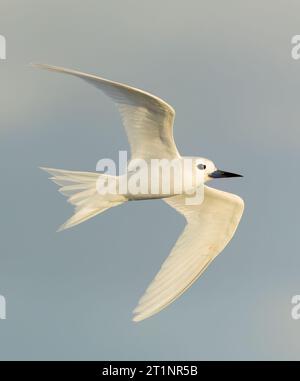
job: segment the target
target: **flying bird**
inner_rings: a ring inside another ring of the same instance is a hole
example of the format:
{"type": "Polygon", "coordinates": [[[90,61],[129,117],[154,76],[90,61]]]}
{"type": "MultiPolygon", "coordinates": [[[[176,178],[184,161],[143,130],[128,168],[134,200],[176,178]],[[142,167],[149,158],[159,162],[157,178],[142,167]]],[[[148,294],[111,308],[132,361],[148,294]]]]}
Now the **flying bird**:
{"type": "MultiPolygon", "coordinates": [[[[244,202],[239,196],[212,188],[205,185],[208,181],[214,178],[243,177],[240,175],[219,170],[212,161],[201,157],[194,157],[193,161],[192,176],[201,172],[201,180],[194,184],[194,188],[202,186],[204,190],[204,196],[202,202],[198,204],[190,204],[186,202],[186,192],[177,193],[173,191],[168,194],[151,194],[135,195],[130,193],[124,194],[100,194],[96,185],[100,175],[108,180],[110,175],[88,172],[71,171],[48,168],[42,168],[52,175],[51,179],[60,187],[59,191],[68,197],[68,201],[75,206],[75,214],[58,230],[63,230],[79,224],[103,212],[108,209],[129,201],[160,198],[186,218],[186,225],[168,257],[162,265],[159,271],[144,293],[134,311],[133,321],[141,321],[159,312],[175,300],[191,286],[205,270],[215,257],[222,251],[234,235],[241,218],[244,207],[244,202]]],[[[33,66],[78,77],[95,86],[115,102],[121,115],[131,148],[131,158],[128,167],[133,160],[138,159],[148,162],[154,159],[162,159],[182,161],[187,159],[179,154],[173,136],[173,126],[175,115],[174,109],[167,103],[161,99],[149,93],[127,85],[101,78],[97,76],[65,68],[41,64],[32,64],[33,66]]],[[[120,182],[121,176],[115,179],[120,182]]]]}

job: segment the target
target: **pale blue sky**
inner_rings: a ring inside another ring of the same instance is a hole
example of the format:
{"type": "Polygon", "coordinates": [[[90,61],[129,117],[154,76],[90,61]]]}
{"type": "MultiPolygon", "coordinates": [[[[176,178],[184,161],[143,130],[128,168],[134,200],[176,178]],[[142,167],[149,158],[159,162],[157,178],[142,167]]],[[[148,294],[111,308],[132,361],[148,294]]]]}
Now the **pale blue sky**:
{"type": "Polygon", "coordinates": [[[7,38],[7,61],[0,61],[0,161],[1,183],[0,293],[7,299],[7,321],[0,320],[0,359],[87,360],[204,360],[299,359],[300,343],[300,321],[291,320],[291,297],[300,293],[299,212],[299,138],[300,62],[291,59],[291,36],[300,34],[299,1],[216,1],[132,0],[42,1],[0,0],[0,33],[7,38]],[[119,150],[129,148],[114,105],[97,90],[76,79],[29,68],[29,62],[41,62],[76,68],[139,87],[161,96],[176,109],[175,136],[179,150],[184,154],[210,157],[221,169],[244,174],[244,179],[214,181],[213,186],[239,194],[245,201],[247,207],[235,238],[193,287],[177,301],[158,315],[139,324],[131,323],[131,310],[169,252],[184,224],[183,218],[161,201],[124,204],[69,231],[57,234],[57,228],[73,211],[38,166],[91,171],[102,157],[117,159],[119,150]]]}

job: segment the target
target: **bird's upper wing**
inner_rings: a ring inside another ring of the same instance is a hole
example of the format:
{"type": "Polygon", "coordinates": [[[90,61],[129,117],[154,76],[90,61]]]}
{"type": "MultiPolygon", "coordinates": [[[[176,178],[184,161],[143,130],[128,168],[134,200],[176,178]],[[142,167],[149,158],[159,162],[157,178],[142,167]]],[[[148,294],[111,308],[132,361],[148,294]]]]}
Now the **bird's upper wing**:
{"type": "Polygon", "coordinates": [[[205,186],[204,201],[199,205],[186,205],[184,195],[177,196],[164,199],[168,204],[182,214],[183,214],[187,221],[186,226],[169,256],[163,264],[160,270],[140,300],[138,305],[134,311],[134,321],[140,321],[158,312],[171,303],[190,287],[194,281],[198,278],[211,262],[224,248],[232,238],[241,218],[244,207],[244,203],[242,199],[235,195],[205,186]]]}
{"type": "Polygon", "coordinates": [[[92,75],[70,69],[42,64],[34,64],[32,66],[64,73],[80,77],[103,91],[108,96],[112,98],[118,106],[128,137],[131,148],[131,154],[132,158],[145,159],[157,158],[158,159],[171,159],[178,158],[179,154],[176,147],[173,136],[173,124],[175,116],[175,111],[171,106],[161,99],[153,95],[138,89],[92,75]]]}

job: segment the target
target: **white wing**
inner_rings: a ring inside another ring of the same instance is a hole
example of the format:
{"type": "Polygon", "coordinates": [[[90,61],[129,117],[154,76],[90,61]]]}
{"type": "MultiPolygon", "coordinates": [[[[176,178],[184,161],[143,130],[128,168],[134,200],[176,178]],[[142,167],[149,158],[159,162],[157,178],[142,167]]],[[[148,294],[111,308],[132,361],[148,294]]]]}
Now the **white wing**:
{"type": "Polygon", "coordinates": [[[200,205],[185,205],[185,195],[175,196],[163,200],[186,217],[187,224],[183,232],[179,238],[171,253],[162,266],[160,270],[140,300],[138,305],[134,311],[134,321],[140,321],[158,312],[174,301],[178,297],[191,286],[207,267],[214,258],[220,253],[232,238],[238,225],[242,215],[244,207],[244,203],[242,199],[235,195],[205,186],[204,202],[200,205]]]}
{"type": "Polygon", "coordinates": [[[131,148],[131,152],[132,158],[145,159],[157,158],[158,159],[171,159],[178,158],[179,154],[176,147],[173,136],[173,124],[175,116],[175,112],[173,108],[161,99],[153,95],[143,91],[126,85],[101,78],[97,76],[88,74],[70,69],[42,64],[34,64],[32,66],[64,73],[80,77],[103,91],[104,93],[115,101],[121,114],[131,148]]]}

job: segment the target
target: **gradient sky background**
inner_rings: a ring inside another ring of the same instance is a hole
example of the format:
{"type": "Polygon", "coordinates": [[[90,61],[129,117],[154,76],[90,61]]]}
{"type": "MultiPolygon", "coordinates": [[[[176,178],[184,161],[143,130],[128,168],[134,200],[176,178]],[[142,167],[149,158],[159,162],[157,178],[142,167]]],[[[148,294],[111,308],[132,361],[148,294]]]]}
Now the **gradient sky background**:
{"type": "Polygon", "coordinates": [[[300,2],[291,0],[245,1],[105,0],[67,1],[0,0],[0,33],[7,38],[7,61],[0,61],[0,171],[1,175],[0,220],[0,293],[7,299],[7,320],[0,320],[0,359],[35,360],[295,360],[300,358],[300,322],[291,319],[291,297],[300,292],[299,216],[300,62],[291,58],[291,36],[300,33],[300,2]],[[172,247],[184,225],[183,218],[162,201],[129,203],[113,209],[69,231],[57,234],[56,228],[69,217],[73,210],[38,166],[93,171],[98,160],[105,157],[117,159],[119,150],[129,148],[117,111],[112,102],[96,89],[77,79],[31,68],[29,62],[41,62],[75,68],[148,90],[168,101],[176,109],[175,138],[182,154],[209,157],[222,169],[244,174],[245,178],[212,182],[212,186],[239,194],[247,203],[243,219],[233,240],[191,289],[163,312],[139,324],[131,323],[131,311],[172,247]]]}

